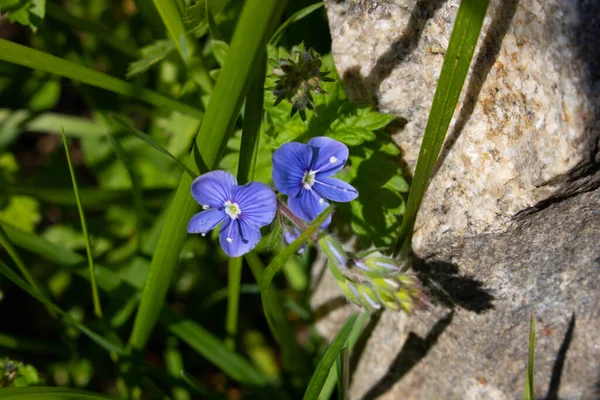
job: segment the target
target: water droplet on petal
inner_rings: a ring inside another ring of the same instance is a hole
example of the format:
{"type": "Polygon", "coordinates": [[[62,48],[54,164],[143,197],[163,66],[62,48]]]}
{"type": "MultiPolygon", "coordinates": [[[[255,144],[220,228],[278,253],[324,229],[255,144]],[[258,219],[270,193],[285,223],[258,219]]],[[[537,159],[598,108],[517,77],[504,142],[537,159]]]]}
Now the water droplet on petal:
{"type": "Polygon", "coordinates": [[[319,202],[320,205],[324,205],[325,201],[323,198],[319,198],[318,202],[319,202]]]}
{"type": "Polygon", "coordinates": [[[333,164],[337,163],[338,159],[334,156],[331,156],[329,160],[330,163],[333,164]]]}
{"type": "Polygon", "coordinates": [[[229,237],[226,238],[228,239],[226,239],[228,243],[233,243],[233,239],[229,237]]]}
{"type": "Polygon", "coordinates": [[[210,206],[208,205],[202,205],[202,209],[205,210],[210,208],[210,206]]]}
{"type": "Polygon", "coordinates": [[[207,236],[206,235],[206,232],[202,232],[201,235],[203,237],[207,236]]]}

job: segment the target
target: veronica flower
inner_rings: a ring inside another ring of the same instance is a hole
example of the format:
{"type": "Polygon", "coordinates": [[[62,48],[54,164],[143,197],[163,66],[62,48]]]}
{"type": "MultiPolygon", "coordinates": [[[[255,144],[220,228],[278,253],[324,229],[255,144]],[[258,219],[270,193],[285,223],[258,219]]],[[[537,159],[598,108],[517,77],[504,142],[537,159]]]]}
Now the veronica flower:
{"type": "Polygon", "coordinates": [[[192,197],[202,206],[203,210],[190,219],[187,229],[188,233],[201,233],[203,237],[210,231],[222,223],[219,236],[221,246],[226,254],[231,257],[237,257],[249,252],[257,245],[261,238],[260,228],[271,223],[276,213],[276,197],[272,190],[262,183],[253,182],[242,186],[238,186],[235,177],[226,171],[213,171],[202,175],[194,180],[191,186],[192,197]]]}
{"type": "MultiPolygon", "coordinates": [[[[306,144],[294,142],[283,144],[273,155],[273,180],[277,190],[288,196],[288,206],[295,215],[306,221],[311,221],[329,205],[327,199],[339,202],[347,202],[355,199],[358,195],[357,190],[352,186],[338,179],[330,177],[343,168],[348,158],[348,149],[343,143],[327,137],[315,137],[306,144]]],[[[323,226],[327,226],[330,222],[330,216],[323,226]]]]}

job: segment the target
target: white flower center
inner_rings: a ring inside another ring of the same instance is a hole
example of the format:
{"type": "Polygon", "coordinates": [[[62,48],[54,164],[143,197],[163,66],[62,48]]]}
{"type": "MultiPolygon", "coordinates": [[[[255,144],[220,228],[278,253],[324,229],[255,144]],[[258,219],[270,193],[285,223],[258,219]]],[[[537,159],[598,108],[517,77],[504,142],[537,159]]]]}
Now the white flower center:
{"type": "Polygon", "coordinates": [[[224,203],[224,209],[226,214],[232,219],[237,219],[238,217],[242,212],[242,211],[237,203],[232,202],[229,200],[224,203]]]}
{"type": "Polygon", "coordinates": [[[303,185],[306,190],[310,190],[314,184],[315,182],[316,171],[306,171],[302,180],[303,185]]]}

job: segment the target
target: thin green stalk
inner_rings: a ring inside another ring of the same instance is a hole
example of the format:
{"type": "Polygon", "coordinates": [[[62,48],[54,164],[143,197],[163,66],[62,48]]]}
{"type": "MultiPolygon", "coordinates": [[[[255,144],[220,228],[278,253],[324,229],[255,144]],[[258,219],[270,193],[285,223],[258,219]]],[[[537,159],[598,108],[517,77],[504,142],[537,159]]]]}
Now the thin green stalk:
{"type": "Polygon", "coordinates": [[[240,185],[246,184],[249,181],[253,180],[257,156],[260,137],[261,124],[263,115],[264,92],[264,88],[266,73],[266,58],[258,58],[256,64],[256,70],[255,77],[252,81],[246,100],[246,105],[242,133],[238,166],[237,180],[240,185]]]}
{"type": "Polygon", "coordinates": [[[78,188],[75,174],[71,159],[66,136],[63,131],[62,133],[63,143],[69,168],[73,186],[74,193],[78,208],[85,242],[92,290],[92,295],[95,313],[100,319],[102,316],[102,310],[96,283],[94,266],[91,248],[90,238],[78,188]]]}
{"type": "Polygon", "coordinates": [[[202,112],[191,106],[144,88],[139,87],[86,67],[16,43],[0,39],[0,60],[43,71],[107,90],[135,98],[149,103],[159,107],[165,107],[198,118],[202,118],[202,112]]]}
{"type": "Polygon", "coordinates": [[[524,395],[524,400],[534,400],[534,379],[535,357],[535,344],[536,340],[535,323],[534,315],[532,312],[530,320],[529,345],[527,369],[526,381],[524,395]]]}
{"type": "Polygon", "coordinates": [[[279,41],[283,36],[285,29],[290,25],[304,18],[320,8],[324,5],[324,1],[319,2],[311,5],[299,10],[290,17],[282,24],[279,27],[270,40],[270,44],[277,46],[279,41]]]}
{"type": "MultiPolygon", "coordinates": [[[[248,0],[244,6],[230,46],[230,51],[216,84],[202,124],[196,139],[196,147],[186,165],[195,172],[206,171],[213,168],[217,165],[249,87],[252,66],[256,58],[263,54],[272,21],[277,19],[285,3],[277,0],[248,0]]],[[[158,319],[160,307],[163,303],[182,248],[187,236],[186,227],[189,220],[198,210],[199,206],[192,198],[189,191],[192,181],[190,176],[183,174],[169,212],[168,216],[151,263],[150,269],[129,342],[130,347],[139,350],[144,348],[158,319]]]]}
{"type": "Polygon", "coordinates": [[[228,262],[228,304],[226,318],[226,329],[227,337],[225,343],[226,347],[231,350],[235,350],[235,341],[237,334],[239,310],[239,299],[241,282],[242,268],[242,262],[243,258],[239,257],[237,258],[230,258],[228,262]]]}
{"type": "Polygon", "coordinates": [[[457,104],[468,71],[481,29],[488,5],[489,0],[461,0],[455,23],[444,60],[426,127],[409,195],[398,238],[394,248],[395,255],[399,252],[405,242],[410,239],[418,211],[429,182],[430,177],[436,162],[457,104]]]}
{"type": "Polygon", "coordinates": [[[41,287],[22,260],[16,250],[12,245],[5,231],[0,222],[0,245],[2,245],[17,266],[21,272],[23,276],[27,281],[33,288],[43,294],[41,287]]]}

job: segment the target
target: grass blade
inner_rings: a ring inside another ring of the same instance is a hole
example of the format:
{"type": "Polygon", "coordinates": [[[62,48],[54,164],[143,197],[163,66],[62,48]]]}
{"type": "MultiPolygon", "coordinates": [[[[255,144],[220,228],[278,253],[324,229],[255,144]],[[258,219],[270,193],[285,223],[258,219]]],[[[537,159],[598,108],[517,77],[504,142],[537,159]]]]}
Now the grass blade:
{"type": "MultiPolygon", "coordinates": [[[[122,205],[126,206],[131,204],[131,194],[130,190],[124,189],[79,188],[82,205],[87,209],[100,210],[105,210],[108,205],[122,205]]],[[[73,197],[73,189],[49,188],[34,186],[9,186],[7,192],[11,195],[25,195],[33,197],[41,201],[64,206],[76,206],[76,202],[73,197]]],[[[144,189],[142,194],[147,208],[154,209],[163,206],[174,188],[160,188],[144,189]]]]}
{"type": "MultiPolygon", "coordinates": [[[[348,340],[348,349],[350,354],[351,354],[364,328],[369,321],[372,314],[370,311],[365,311],[359,315],[356,322],[353,327],[348,340]]],[[[320,400],[328,400],[330,399],[335,388],[338,374],[337,369],[333,365],[318,398],[320,400]]]]}
{"type": "Polygon", "coordinates": [[[231,350],[235,350],[235,343],[237,335],[239,308],[239,301],[242,273],[242,257],[230,258],[228,262],[228,302],[226,318],[226,329],[227,337],[225,343],[226,347],[231,350]]]}
{"type": "Polygon", "coordinates": [[[132,187],[133,204],[136,214],[138,228],[137,237],[137,243],[138,251],[141,251],[142,245],[141,240],[143,232],[143,224],[146,213],[144,206],[141,184],[139,180],[132,162],[130,158],[118,140],[114,137],[113,133],[108,133],[107,136],[110,144],[118,158],[119,158],[125,167],[128,173],[132,187]]]}
{"type": "MultiPolygon", "coordinates": [[[[281,344],[285,367],[293,373],[292,375],[302,380],[299,385],[304,385],[311,373],[311,368],[309,361],[297,342],[293,329],[288,319],[279,294],[273,286],[268,286],[262,293],[262,301],[265,314],[270,330],[277,341],[281,344]]],[[[265,268],[256,253],[252,252],[246,255],[246,259],[257,282],[261,282],[263,278],[265,268]]]]}
{"type": "Polygon", "coordinates": [[[41,287],[36,280],[29,270],[23,262],[15,248],[12,245],[1,224],[0,225],[0,244],[6,251],[12,259],[19,269],[26,280],[33,288],[43,294],[41,287]]]}
{"type": "Polygon", "coordinates": [[[132,97],[156,106],[169,108],[197,118],[202,118],[202,112],[193,107],[147,89],[139,87],[86,67],[16,43],[0,39],[0,60],[43,71],[110,91],[132,97]]]}
{"type": "MultiPolygon", "coordinates": [[[[255,59],[264,53],[271,22],[277,19],[285,3],[277,0],[246,0],[232,40],[229,54],[219,76],[196,140],[196,146],[187,164],[190,169],[195,172],[214,168],[217,164],[230,134],[249,86],[252,67],[255,59]]],[[[187,236],[186,227],[189,220],[198,210],[198,205],[189,194],[192,178],[184,173],[181,180],[170,209],[158,244],[152,260],[149,273],[133,328],[129,343],[135,350],[144,348],[158,318],[158,314],[165,297],[182,248],[187,236]]]]}
{"type": "Polygon", "coordinates": [[[59,400],[116,400],[117,398],[77,389],[53,387],[23,387],[19,388],[6,388],[2,389],[2,398],[6,400],[27,400],[36,399],[59,400]]]}
{"type": "Polygon", "coordinates": [[[317,400],[331,369],[334,365],[338,356],[343,350],[346,345],[354,324],[358,316],[357,313],[348,318],[336,336],[326,350],[318,364],[308,386],[303,398],[306,400],[317,400]]]}
{"type": "Polygon", "coordinates": [[[237,176],[238,183],[241,185],[245,184],[253,179],[260,137],[260,129],[263,115],[264,93],[264,86],[266,75],[266,61],[263,57],[256,61],[256,73],[249,90],[246,100],[246,105],[241,140],[237,176]]]}
{"type": "Polygon", "coordinates": [[[455,23],[445,57],[425,130],[417,164],[398,238],[394,250],[394,254],[398,253],[412,232],[417,213],[428,185],[431,174],[443,143],[465,81],[487,9],[489,0],[461,0],[455,23]]]}
{"type": "Polygon", "coordinates": [[[62,134],[62,138],[73,186],[76,201],[80,217],[82,229],[85,241],[92,291],[92,294],[95,314],[100,318],[102,317],[102,311],[95,277],[95,273],[91,248],[90,237],[87,229],[87,225],[79,193],[75,174],[71,159],[66,136],[63,130],[62,134]]]}
{"type": "Polygon", "coordinates": [[[39,114],[34,117],[32,112],[22,109],[18,110],[0,109],[0,122],[10,115],[19,114],[23,114],[26,121],[22,127],[24,131],[55,134],[59,133],[56,127],[63,126],[66,135],[71,137],[102,136],[106,133],[104,127],[96,122],[90,119],[61,114],[49,112],[39,114]]]}
{"type": "Polygon", "coordinates": [[[182,17],[174,1],[166,0],[153,0],[155,6],[169,34],[184,62],[188,64],[191,58],[196,52],[196,43],[188,34],[184,26],[182,17]]]}
{"type": "Polygon", "coordinates": [[[533,313],[532,313],[530,321],[529,348],[527,370],[526,382],[524,396],[524,400],[534,400],[534,363],[536,335],[535,330],[535,322],[533,313]]]}
{"type": "MultiPolygon", "coordinates": [[[[247,385],[258,387],[267,385],[267,379],[253,367],[248,360],[225,348],[221,340],[195,322],[181,317],[166,307],[161,305],[160,323],[170,332],[217,367],[232,379],[247,385]]],[[[64,268],[68,271],[89,280],[88,270],[80,265],[85,262],[85,258],[74,252],[61,248],[46,241],[33,234],[22,231],[6,223],[4,227],[9,238],[16,245],[64,268]]],[[[131,298],[135,291],[142,289],[142,283],[137,279],[127,276],[121,277],[107,268],[97,265],[98,285],[101,289],[116,295],[116,288],[127,288],[125,298],[131,298]]]]}
{"type": "Polygon", "coordinates": [[[276,46],[280,40],[283,35],[283,33],[288,26],[304,18],[320,8],[324,5],[323,1],[316,3],[299,10],[295,13],[282,24],[273,35],[269,43],[276,46]]]}
{"type": "Polygon", "coordinates": [[[150,136],[136,129],[129,124],[126,119],[120,116],[116,115],[111,115],[111,120],[115,122],[117,125],[126,130],[134,135],[138,138],[150,145],[150,146],[164,155],[172,159],[182,171],[186,172],[193,180],[199,175],[194,172],[178,159],[163,147],[158,144],[151,139],[150,136]]]}

